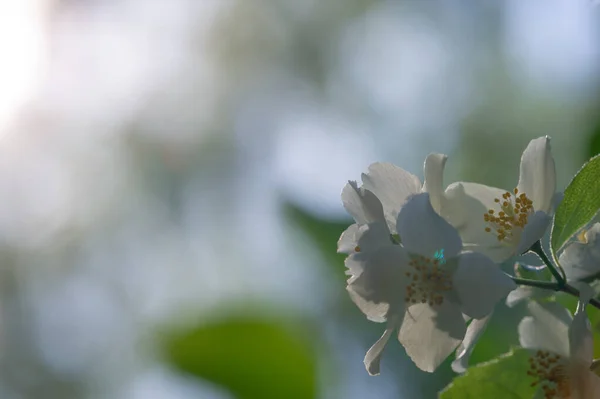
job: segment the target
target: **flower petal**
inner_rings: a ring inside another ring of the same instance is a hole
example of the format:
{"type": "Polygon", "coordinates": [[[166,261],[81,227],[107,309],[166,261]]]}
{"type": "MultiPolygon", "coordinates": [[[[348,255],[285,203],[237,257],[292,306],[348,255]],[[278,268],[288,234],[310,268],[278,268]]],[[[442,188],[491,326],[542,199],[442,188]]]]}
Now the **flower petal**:
{"type": "Polygon", "coordinates": [[[387,327],[383,334],[367,352],[365,357],[364,362],[366,369],[371,376],[380,375],[380,361],[385,347],[395,328],[397,328],[398,324],[395,320],[394,322],[389,322],[387,327]]]}
{"type": "Polygon", "coordinates": [[[351,254],[357,252],[364,252],[377,250],[379,248],[384,245],[390,245],[391,241],[388,228],[386,224],[382,222],[369,223],[371,224],[362,225],[354,224],[348,227],[342,234],[338,242],[338,253],[351,254]]]}
{"type": "Polygon", "coordinates": [[[344,188],[341,196],[344,207],[355,220],[359,224],[365,224],[378,221],[382,222],[385,221],[382,204],[375,194],[362,188],[358,188],[356,181],[349,181],[344,188]]]}
{"type": "Polygon", "coordinates": [[[430,193],[430,201],[433,208],[437,213],[440,213],[442,206],[444,192],[443,187],[443,173],[446,161],[447,161],[448,155],[431,153],[427,157],[424,166],[424,182],[422,191],[430,193]]]}
{"type": "Polygon", "coordinates": [[[408,197],[413,194],[421,192],[421,183],[418,177],[397,166],[390,163],[375,163],[370,165],[366,174],[362,174],[363,188],[372,192],[378,197],[382,204],[386,220],[391,232],[396,231],[396,222],[399,211],[408,197]]]}
{"type": "Polygon", "coordinates": [[[520,238],[519,243],[514,253],[518,255],[526,251],[537,241],[543,237],[552,220],[550,215],[542,211],[536,211],[535,213],[529,216],[528,221],[524,228],[520,238]]]}
{"type": "MultiPolygon", "coordinates": [[[[338,241],[337,246],[337,253],[351,254],[355,252],[355,249],[358,244],[358,239],[361,233],[359,224],[356,223],[351,225],[343,232],[338,241]]],[[[367,226],[366,224],[362,226],[367,226]]]]}
{"type": "Polygon", "coordinates": [[[506,190],[481,184],[468,182],[457,182],[451,184],[446,190],[447,200],[456,207],[455,211],[460,211],[462,221],[458,221],[455,227],[459,229],[466,226],[462,224],[471,224],[477,221],[482,228],[475,233],[480,234],[487,225],[482,217],[490,209],[500,209],[499,205],[494,201],[497,198],[502,198],[502,195],[506,193],[506,190]]]}
{"type": "Polygon", "coordinates": [[[517,288],[509,293],[506,300],[506,304],[510,309],[523,301],[527,299],[537,299],[546,298],[553,294],[553,292],[548,290],[543,289],[529,286],[518,286],[517,288]]]}
{"type": "Polygon", "coordinates": [[[595,246],[599,246],[600,244],[600,223],[594,223],[585,234],[586,243],[595,244],[595,246]]]}
{"type": "Polygon", "coordinates": [[[369,320],[373,322],[380,323],[386,322],[389,314],[390,314],[390,305],[385,302],[375,302],[368,298],[368,294],[365,294],[360,286],[347,285],[347,290],[351,299],[369,320]]]}
{"type": "Polygon", "coordinates": [[[387,320],[390,314],[404,313],[404,290],[399,288],[408,284],[405,273],[408,261],[408,256],[402,247],[395,245],[388,245],[375,251],[354,253],[347,258],[345,264],[351,276],[348,280],[347,289],[352,300],[366,316],[370,321],[381,322],[387,320]]]}
{"type": "Polygon", "coordinates": [[[413,253],[431,257],[438,251],[443,250],[446,258],[452,259],[459,253],[462,248],[462,243],[459,234],[451,225],[435,212],[431,205],[428,193],[421,193],[413,196],[407,201],[398,215],[397,230],[407,251],[413,253]]]}
{"type": "Polygon", "coordinates": [[[566,247],[559,257],[559,262],[565,271],[568,280],[579,280],[600,272],[600,257],[596,260],[592,255],[587,244],[577,242],[573,242],[566,247]]]}
{"type": "Polygon", "coordinates": [[[524,151],[521,158],[519,182],[517,187],[520,192],[525,192],[532,202],[534,209],[550,213],[552,208],[552,201],[556,188],[556,176],[554,159],[551,152],[550,137],[546,136],[532,140],[528,145],[524,151]]]}
{"type": "Polygon", "coordinates": [[[587,368],[591,366],[593,359],[593,339],[590,324],[585,310],[587,303],[591,297],[585,293],[578,303],[577,309],[570,327],[569,330],[570,360],[583,365],[587,368]]]}
{"type": "Polygon", "coordinates": [[[484,317],[492,312],[496,303],[501,299],[508,295],[509,292],[517,288],[517,286],[510,277],[503,272],[494,262],[483,254],[472,252],[468,252],[460,255],[458,259],[458,267],[453,277],[453,281],[454,289],[457,293],[461,303],[461,309],[463,313],[474,318],[479,319],[484,317]]]}
{"type": "Polygon", "coordinates": [[[500,198],[507,191],[475,183],[460,182],[451,184],[446,190],[441,215],[458,230],[464,247],[485,254],[497,263],[503,262],[513,255],[514,247],[503,242],[499,242],[494,232],[486,232],[485,228],[489,226],[482,216],[491,209],[499,211],[499,205],[494,202],[494,198],[500,198]]]}
{"type": "Polygon", "coordinates": [[[554,302],[539,303],[535,302],[529,302],[528,308],[532,315],[524,318],[519,324],[518,328],[520,345],[525,348],[530,349],[537,349],[551,351],[565,357],[569,357],[568,331],[571,320],[571,316],[568,310],[554,302]]]}
{"type": "Polygon", "coordinates": [[[600,223],[595,223],[585,234],[586,243],[574,242],[569,244],[561,254],[558,261],[565,271],[568,280],[579,280],[600,272],[600,223]]]}
{"type": "Polygon", "coordinates": [[[459,346],[456,351],[456,357],[451,366],[453,371],[457,373],[464,373],[468,367],[470,356],[476,344],[488,325],[492,315],[491,312],[489,315],[481,319],[475,319],[468,325],[464,340],[459,346]]]}
{"type": "Polygon", "coordinates": [[[575,399],[600,399],[600,377],[599,377],[588,369],[581,366],[574,366],[571,371],[571,386],[574,388],[570,398],[575,399]]]}
{"type": "Polygon", "coordinates": [[[427,304],[416,304],[411,306],[406,314],[399,332],[399,340],[417,367],[424,371],[432,372],[447,358],[463,339],[466,331],[466,325],[458,306],[449,301],[445,301],[434,309],[427,304]]]}

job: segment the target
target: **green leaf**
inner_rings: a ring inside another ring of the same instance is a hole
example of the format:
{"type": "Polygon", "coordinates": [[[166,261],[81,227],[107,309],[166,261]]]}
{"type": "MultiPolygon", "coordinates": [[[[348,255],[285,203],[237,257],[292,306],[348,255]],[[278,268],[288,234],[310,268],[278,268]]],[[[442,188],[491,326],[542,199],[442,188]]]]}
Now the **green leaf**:
{"type": "Polygon", "coordinates": [[[588,139],[588,153],[590,157],[600,154],[600,124],[598,120],[597,124],[591,133],[588,139]]]}
{"type": "Polygon", "coordinates": [[[575,176],[566,189],[564,193],[564,197],[557,209],[552,228],[551,237],[551,247],[554,254],[580,229],[584,226],[597,214],[600,207],[600,156],[596,156],[589,160],[580,170],[575,176]]]}
{"type": "Polygon", "coordinates": [[[346,279],[347,277],[343,272],[345,268],[344,261],[346,255],[337,253],[337,243],[343,231],[347,229],[353,222],[351,219],[345,222],[327,220],[321,219],[310,214],[292,203],[289,202],[284,205],[284,214],[289,221],[293,223],[309,237],[314,243],[325,260],[330,264],[334,266],[336,270],[342,278],[346,279]]]}
{"type": "Polygon", "coordinates": [[[483,398],[490,399],[531,399],[535,393],[536,388],[531,386],[533,379],[526,374],[529,368],[529,351],[522,349],[515,349],[509,353],[491,361],[471,368],[463,375],[458,377],[439,395],[439,399],[479,399],[483,398]]]}
{"type": "Polygon", "coordinates": [[[314,355],[310,346],[282,325],[266,320],[259,320],[247,318],[234,318],[214,324],[199,327],[191,331],[172,338],[167,342],[167,359],[180,370],[224,387],[240,399],[260,399],[271,398],[310,399],[316,397],[316,367],[314,355]]]}
{"type": "Polygon", "coordinates": [[[486,330],[477,343],[470,357],[469,362],[471,366],[478,364],[484,363],[505,353],[519,343],[517,327],[518,324],[524,316],[524,311],[520,308],[509,308],[503,304],[498,304],[486,330]]]}

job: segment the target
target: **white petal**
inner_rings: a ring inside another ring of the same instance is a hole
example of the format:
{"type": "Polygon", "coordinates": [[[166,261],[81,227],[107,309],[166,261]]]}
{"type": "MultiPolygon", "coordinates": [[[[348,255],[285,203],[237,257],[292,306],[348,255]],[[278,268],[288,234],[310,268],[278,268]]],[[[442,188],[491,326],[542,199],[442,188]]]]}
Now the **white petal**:
{"type": "Polygon", "coordinates": [[[365,366],[368,372],[371,376],[380,375],[380,361],[385,347],[395,328],[397,328],[397,324],[394,322],[390,322],[387,327],[383,334],[367,352],[364,361],[365,366]]]}
{"type": "Polygon", "coordinates": [[[364,252],[376,250],[382,246],[391,244],[389,231],[386,224],[381,222],[374,223],[363,225],[354,224],[350,226],[342,234],[338,242],[338,253],[342,253],[351,254],[355,252],[364,252]]]}
{"type": "Polygon", "coordinates": [[[430,193],[430,201],[433,208],[438,214],[441,210],[444,192],[443,187],[443,171],[448,157],[443,154],[434,154],[436,153],[427,155],[424,166],[424,176],[423,191],[430,193]]]}
{"type": "Polygon", "coordinates": [[[570,283],[570,285],[577,289],[579,292],[579,302],[582,302],[586,304],[596,295],[594,288],[589,284],[585,282],[580,281],[570,283]]]}
{"type": "Polygon", "coordinates": [[[486,225],[482,216],[490,209],[500,209],[499,205],[493,201],[497,198],[501,198],[506,191],[502,189],[481,184],[468,182],[457,182],[450,185],[446,190],[447,200],[459,210],[463,220],[457,222],[456,228],[463,228],[462,224],[470,224],[474,222],[479,222],[482,227],[477,233],[481,233],[486,225]]]}
{"type": "Polygon", "coordinates": [[[586,242],[591,243],[599,243],[600,241],[600,223],[594,223],[585,234],[586,240],[586,242]]]}
{"type": "Polygon", "coordinates": [[[432,372],[447,358],[463,339],[466,331],[466,326],[459,308],[454,304],[446,300],[434,310],[427,304],[415,304],[408,309],[399,333],[399,340],[417,367],[424,371],[432,372]]]}
{"type": "Polygon", "coordinates": [[[477,319],[482,318],[491,313],[496,303],[503,298],[507,296],[509,292],[517,288],[517,286],[510,277],[503,272],[496,264],[483,254],[472,252],[460,254],[458,261],[458,268],[454,274],[453,279],[454,289],[457,293],[461,303],[461,309],[463,313],[477,319]]]}
{"type": "Polygon", "coordinates": [[[441,215],[457,229],[463,242],[463,246],[486,255],[499,264],[513,255],[514,247],[505,243],[499,242],[495,233],[484,231],[488,226],[483,217],[490,209],[500,210],[499,205],[494,202],[494,198],[500,198],[507,191],[475,183],[461,182],[451,184],[446,190],[441,215]]]}
{"type": "Polygon", "coordinates": [[[573,388],[574,392],[571,392],[571,399],[600,399],[600,378],[595,374],[584,367],[575,367],[571,372],[571,385],[573,388]]]}
{"type": "Polygon", "coordinates": [[[525,192],[532,202],[534,209],[550,213],[552,208],[552,201],[556,188],[556,176],[554,160],[551,153],[550,142],[550,138],[547,136],[532,140],[524,151],[521,158],[519,182],[517,187],[520,192],[525,192]]]}
{"type": "Polygon", "coordinates": [[[351,180],[344,188],[341,196],[344,207],[355,220],[359,224],[365,224],[378,221],[382,222],[385,221],[382,205],[379,199],[371,192],[362,188],[358,188],[357,183],[351,180]]]}
{"type": "Polygon", "coordinates": [[[471,322],[467,328],[464,340],[457,349],[456,354],[456,358],[451,366],[454,372],[459,373],[464,373],[468,367],[470,356],[476,344],[488,325],[492,314],[491,314],[479,320],[475,319],[471,322]]]}
{"type": "Polygon", "coordinates": [[[473,221],[469,219],[470,214],[469,213],[470,205],[477,205],[482,206],[479,202],[466,195],[464,187],[459,183],[454,183],[447,187],[443,195],[442,208],[438,213],[453,226],[458,229],[464,227],[469,223],[473,221]],[[466,203],[470,201],[473,204],[466,203]]]}
{"type": "Polygon", "coordinates": [[[358,244],[358,239],[360,234],[360,230],[359,225],[355,223],[351,225],[343,232],[338,241],[337,246],[337,253],[351,254],[355,252],[355,249],[358,244]]]}
{"type": "Polygon", "coordinates": [[[395,245],[388,245],[375,251],[354,253],[347,258],[345,264],[350,275],[347,288],[352,299],[359,308],[370,320],[378,322],[386,320],[390,314],[404,313],[404,288],[408,283],[405,273],[408,261],[408,257],[402,247],[395,245]]]}
{"type": "Polygon", "coordinates": [[[590,300],[590,295],[585,293],[586,298],[583,298],[579,301],[578,306],[569,330],[569,334],[570,356],[571,360],[585,365],[587,369],[591,365],[593,358],[593,339],[590,324],[585,309],[588,301],[581,301],[584,299],[590,300]]]}
{"type": "Polygon", "coordinates": [[[585,233],[586,243],[576,242],[569,244],[561,254],[558,261],[565,271],[568,280],[576,280],[585,278],[600,272],[600,223],[596,223],[585,233]]]}
{"type": "Polygon", "coordinates": [[[542,304],[535,302],[529,302],[528,308],[532,315],[524,318],[518,326],[520,346],[529,349],[537,349],[551,351],[565,357],[569,357],[569,351],[568,328],[571,322],[571,316],[568,310],[554,302],[547,302],[542,304]]]}
{"type": "Polygon", "coordinates": [[[589,276],[595,274],[596,271],[600,271],[600,266],[595,263],[593,258],[590,255],[587,244],[578,242],[573,242],[566,247],[559,257],[559,263],[563,268],[568,280],[578,280],[589,276]],[[599,270],[595,270],[597,267],[599,270]]]}
{"type": "Polygon", "coordinates": [[[462,247],[462,243],[457,231],[446,221],[433,210],[430,202],[428,193],[423,193],[412,196],[406,203],[398,215],[397,230],[407,251],[429,257],[431,257],[438,251],[443,250],[446,258],[454,258],[460,251],[462,247]]]}
{"type": "Polygon", "coordinates": [[[529,286],[518,286],[517,288],[509,293],[506,300],[506,305],[511,308],[515,306],[523,301],[527,299],[537,299],[546,298],[552,295],[553,291],[543,289],[529,286]]]}
{"type": "Polygon", "coordinates": [[[542,238],[551,222],[552,219],[550,215],[542,211],[537,211],[528,217],[528,221],[524,228],[520,238],[519,243],[515,251],[515,254],[521,254],[529,249],[534,243],[542,238]]]}
{"type": "Polygon", "coordinates": [[[398,213],[408,196],[417,193],[421,191],[421,183],[418,177],[397,166],[390,163],[375,163],[369,166],[368,173],[362,175],[363,187],[376,195],[382,203],[386,220],[391,231],[396,231],[396,222],[398,213]]]}
{"type": "Polygon", "coordinates": [[[507,262],[512,259],[516,259],[515,251],[515,247],[499,242],[496,238],[493,244],[489,243],[483,244],[485,243],[473,244],[463,243],[463,250],[467,251],[471,251],[481,253],[492,259],[495,263],[500,264],[504,262],[507,262]]]}
{"type": "Polygon", "coordinates": [[[362,291],[360,287],[348,285],[347,290],[351,299],[369,320],[373,322],[380,323],[386,322],[390,313],[390,305],[385,302],[376,303],[369,299],[367,295],[362,291]]]}

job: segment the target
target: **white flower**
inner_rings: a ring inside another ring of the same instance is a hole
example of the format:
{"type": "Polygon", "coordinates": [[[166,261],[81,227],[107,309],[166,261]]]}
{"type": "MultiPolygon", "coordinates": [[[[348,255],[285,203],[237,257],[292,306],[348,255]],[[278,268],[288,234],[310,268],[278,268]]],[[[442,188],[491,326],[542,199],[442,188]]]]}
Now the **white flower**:
{"type": "Polygon", "coordinates": [[[578,236],[579,242],[570,243],[561,254],[559,258],[559,263],[565,271],[568,280],[580,280],[600,273],[600,223],[596,223],[588,230],[583,232],[578,236]]]}
{"type": "Polygon", "coordinates": [[[386,223],[381,202],[372,192],[364,188],[359,188],[356,182],[351,181],[344,188],[342,192],[342,198],[344,206],[350,215],[354,218],[357,223],[351,225],[342,234],[338,242],[338,252],[349,254],[356,252],[374,249],[381,245],[387,244],[391,244],[390,232],[386,223]]]}
{"type": "Polygon", "coordinates": [[[529,303],[529,309],[532,315],[524,318],[519,325],[519,333],[521,346],[531,351],[530,368],[527,374],[532,380],[532,385],[537,385],[539,389],[536,398],[555,399],[595,399],[600,398],[600,378],[590,371],[593,354],[593,338],[585,310],[586,305],[592,295],[583,291],[574,318],[572,318],[569,312],[556,303],[550,302],[542,304],[535,302],[529,303]]]}
{"type": "Polygon", "coordinates": [[[483,253],[497,262],[502,262],[514,255],[519,255],[528,249],[543,236],[551,220],[556,183],[555,165],[550,148],[550,138],[546,136],[532,140],[522,154],[518,186],[512,192],[476,183],[462,182],[453,183],[445,190],[444,203],[440,214],[457,228],[466,248],[483,253]]]}
{"type": "Polygon", "coordinates": [[[443,193],[442,186],[442,176],[447,156],[442,154],[429,154],[424,163],[424,172],[425,180],[423,185],[418,177],[393,164],[387,163],[375,163],[369,166],[368,173],[362,175],[363,185],[359,188],[357,182],[351,181],[342,190],[342,201],[345,208],[356,222],[343,233],[338,243],[338,252],[349,254],[353,253],[356,247],[361,247],[358,243],[359,232],[364,224],[379,222],[384,222],[387,226],[389,234],[396,234],[396,221],[400,210],[409,196],[422,192],[429,192],[432,205],[436,212],[440,211],[443,193]]]}
{"type": "MultiPolygon", "coordinates": [[[[394,331],[399,328],[398,338],[408,354],[420,369],[431,372],[455,349],[465,336],[466,326],[463,314],[479,320],[492,311],[496,303],[516,287],[512,279],[505,274],[488,258],[481,254],[471,252],[461,253],[462,243],[457,231],[433,210],[428,192],[412,196],[404,205],[397,218],[396,229],[402,239],[402,245],[395,245],[390,241],[367,251],[359,251],[349,256],[346,261],[349,276],[347,289],[352,299],[369,320],[388,323],[383,335],[366,354],[365,365],[371,375],[379,374],[379,364],[383,349],[394,331]],[[433,256],[441,250],[444,254],[444,263],[433,256]]],[[[376,225],[367,225],[359,236],[359,241],[364,235],[375,234],[376,225]]]]}

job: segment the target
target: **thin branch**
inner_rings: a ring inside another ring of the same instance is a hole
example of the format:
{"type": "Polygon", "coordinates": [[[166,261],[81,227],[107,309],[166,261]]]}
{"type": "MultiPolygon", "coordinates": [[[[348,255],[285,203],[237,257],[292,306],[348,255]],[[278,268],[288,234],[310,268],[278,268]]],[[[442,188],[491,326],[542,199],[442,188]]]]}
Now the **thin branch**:
{"type": "MultiPolygon", "coordinates": [[[[580,293],[576,288],[570,285],[565,283],[542,281],[531,280],[522,278],[512,277],[511,277],[516,284],[521,285],[530,286],[542,289],[553,290],[553,291],[562,292],[575,296],[579,298],[580,293]]],[[[589,301],[589,304],[599,309],[600,309],[600,301],[594,298],[589,301]]]]}
{"type": "Polygon", "coordinates": [[[532,246],[529,251],[535,253],[546,265],[556,280],[557,280],[558,284],[562,285],[566,284],[566,276],[564,270],[560,267],[555,266],[549,259],[544,250],[541,244],[541,240],[537,240],[532,246]]]}

